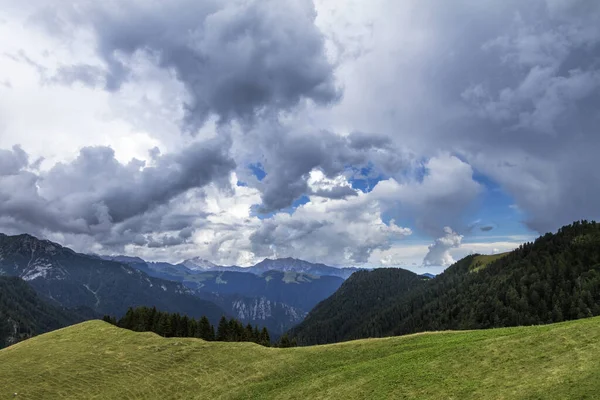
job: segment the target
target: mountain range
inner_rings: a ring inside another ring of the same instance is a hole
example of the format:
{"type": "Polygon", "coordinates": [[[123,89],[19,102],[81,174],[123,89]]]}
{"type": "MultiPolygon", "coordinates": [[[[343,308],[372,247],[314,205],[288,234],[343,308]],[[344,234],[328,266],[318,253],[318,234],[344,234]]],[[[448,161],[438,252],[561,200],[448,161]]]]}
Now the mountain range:
{"type": "Polygon", "coordinates": [[[177,282],[155,278],[125,264],[77,253],[67,248],[46,240],[41,240],[29,235],[8,236],[0,233],[0,275],[19,277],[28,283],[36,292],[56,305],[64,308],[87,307],[100,314],[123,315],[130,306],[153,305],[162,310],[182,313],[194,317],[206,316],[215,324],[225,312],[215,304],[195,296],[192,290],[177,282]]]}
{"type": "Polygon", "coordinates": [[[334,276],[346,279],[355,272],[365,268],[347,267],[334,267],[319,263],[312,263],[302,260],[292,258],[266,259],[250,267],[226,266],[221,266],[200,258],[191,258],[183,261],[180,265],[194,271],[224,271],[247,272],[260,275],[268,271],[276,270],[277,271],[302,273],[315,276],[334,276]]]}
{"type": "MultiPolygon", "coordinates": [[[[207,316],[212,323],[216,323],[222,315],[235,317],[246,323],[267,327],[276,337],[303,320],[312,307],[336,291],[343,281],[341,277],[316,274],[339,269],[319,264],[313,264],[298,260],[266,260],[251,268],[227,267],[205,264],[203,270],[197,266],[193,270],[181,264],[147,262],[141,258],[124,256],[114,256],[110,257],[81,254],[55,243],[28,235],[8,236],[0,233],[0,276],[10,276],[20,278],[23,285],[30,286],[47,306],[60,310],[84,307],[90,311],[87,315],[93,318],[105,314],[122,316],[129,307],[144,306],[155,306],[162,311],[179,313],[194,317],[207,316]],[[293,270],[316,272],[314,276],[293,270]],[[268,269],[271,262],[274,270],[268,269]]],[[[345,276],[351,270],[344,270],[338,274],[345,276]]],[[[61,321],[53,327],[65,326],[61,321]]],[[[86,319],[79,317],[68,321],[86,319]]],[[[44,330],[31,329],[38,333],[44,330]]]]}
{"type": "MultiPolygon", "coordinates": [[[[196,296],[217,304],[229,314],[246,323],[263,325],[276,335],[281,334],[304,319],[307,313],[320,301],[334,293],[343,282],[343,277],[323,274],[332,271],[339,271],[340,269],[320,264],[312,264],[305,261],[292,259],[266,260],[252,267],[225,267],[202,261],[201,265],[191,266],[191,259],[176,265],[167,263],[147,262],[138,257],[112,256],[103,258],[124,263],[153,277],[179,282],[194,292],[196,296]]],[[[343,276],[353,269],[345,269],[337,274],[343,276]]]]}
{"type": "Polygon", "coordinates": [[[360,338],[396,335],[433,330],[481,329],[510,326],[543,324],[600,315],[600,223],[581,221],[561,228],[556,234],[547,234],[508,253],[491,255],[471,255],[455,263],[438,276],[430,277],[395,268],[355,271],[345,282],[340,276],[320,275],[334,268],[293,259],[267,260],[248,268],[208,265],[191,269],[182,264],[155,263],[124,256],[106,258],[81,254],[52,242],[27,235],[9,236],[0,234],[0,275],[18,278],[4,282],[4,292],[13,294],[1,300],[2,309],[23,311],[1,314],[3,333],[12,341],[73,321],[91,318],[104,314],[123,315],[128,308],[143,305],[196,317],[205,315],[214,323],[223,315],[236,317],[246,323],[267,327],[276,335],[286,332],[300,344],[330,343],[360,338]],[[35,298],[26,289],[5,289],[29,287],[35,291],[35,298]],[[25,299],[17,299],[14,293],[25,293],[25,299]],[[47,321],[50,314],[57,322],[47,321]]]}

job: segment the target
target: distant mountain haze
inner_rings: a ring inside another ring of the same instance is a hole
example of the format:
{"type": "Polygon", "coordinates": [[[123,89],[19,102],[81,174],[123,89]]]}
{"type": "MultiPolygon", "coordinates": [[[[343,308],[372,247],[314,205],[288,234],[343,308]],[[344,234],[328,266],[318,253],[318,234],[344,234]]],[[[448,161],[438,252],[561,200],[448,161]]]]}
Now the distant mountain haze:
{"type": "Polygon", "coordinates": [[[337,290],[347,276],[357,269],[353,268],[337,268],[294,259],[266,260],[252,267],[224,267],[196,258],[177,265],[158,262],[147,262],[141,258],[121,255],[105,256],[79,254],[56,243],[26,235],[8,236],[0,233],[0,275],[13,276],[22,279],[41,296],[58,308],[88,307],[95,316],[106,314],[122,316],[130,306],[154,306],[168,312],[177,312],[194,317],[206,316],[215,324],[222,315],[234,316],[244,322],[266,327],[275,335],[280,335],[301,321],[314,306],[337,290]]]}
{"type": "Polygon", "coordinates": [[[135,257],[114,256],[105,258],[121,261],[153,277],[180,282],[200,298],[214,302],[230,314],[244,322],[266,326],[274,334],[281,334],[304,319],[306,315],[315,305],[335,292],[343,282],[343,277],[348,276],[358,268],[338,268],[291,259],[266,260],[252,267],[222,266],[197,258],[188,260],[176,265],[167,263],[147,262],[135,257]]]}
{"type": "Polygon", "coordinates": [[[312,263],[302,260],[292,258],[266,259],[250,267],[226,266],[220,266],[206,260],[198,258],[192,258],[184,261],[180,264],[192,270],[205,271],[226,271],[249,272],[260,275],[265,272],[274,270],[296,272],[319,276],[337,276],[346,279],[354,272],[365,269],[364,268],[348,267],[333,267],[318,263],[312,263]]]}
{"type": "Polygon", "coordinates": [[[63,307],[70,308],[85,306],[100,314],[123,315],[129,307],[140,306],[153,306],[169,312],[178,312],[194,317],[206,316],[215,324],[226,312],[213,303],[194,296],[193,291],[181,284],[172,281],[155,278],[125,264],[77,253],[67,248],[46,240],[41,240],[29,235],[8,236],[0,233],[0,275],[15,276],[27,281],[36,292],[63,307]]]}

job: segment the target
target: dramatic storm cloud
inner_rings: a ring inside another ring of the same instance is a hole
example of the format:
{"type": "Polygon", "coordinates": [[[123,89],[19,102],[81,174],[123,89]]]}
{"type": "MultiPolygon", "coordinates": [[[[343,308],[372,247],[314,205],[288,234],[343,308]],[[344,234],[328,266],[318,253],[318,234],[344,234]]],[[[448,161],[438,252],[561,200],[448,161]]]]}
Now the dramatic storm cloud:
{"type": "Polygon", "coordinates": [[[172,261],[198,256],[217,263],[246,265],[266,257],[296,257],[342,265],[446,266],[467,253],[503,251],[577,219],[599,218],[600,176],[596,171],[600,142],[600,2],[590,0],[474,1],[251,0],[205,1],[79,0],[0,0],[3,13],[0,23],[0,232],[27,232],[47,237],[84,251],[119,252],[172,261]]]}
{"type": "MultiPolygon", "coordinates": [[[[250,122],[259,114],[288,110],[305,98],[321,105],[337,100],[338,92],[333,81],[333,71],[324,54],[324,38],[314,24],[316,13],[312,3],[304,0],[218,1],[202,1],[180,0],[168,3],[136,0],[130,1],[123,0],[99,4],[95,2],[82,2],[81,7],[66,10],[64,14],[47,12],[38,18],[52,28],[57,18],[65,17],[67,23],[91,27],[95,33],[97,51],[105,66],[104,83],[107,90],[116,91],[135,74],[135,57],[142,58],[172,72],[187,90],[188,98],[185,102],[186,122],[192,131],[200,128],[212,113],[222,121],[237,119],[250,122]]],[[[80,81],[88,85],[97,85],[99,74],[96,66],[81,64],[60,67],[57,74],[58,81],[80,81]]]]}
{"type": "MultiPolygon", "coordinates": [[[[3,190],[0,199],[0,210],[5,224],[32,226],[40,230],[97,235],[109,235],[112,226],[144,214],[194,188],[200,188],[212,182],[229,185],[229,174],[235,167],[234,161],[227,156],[227,147],[219,140],[188,147],[183,153],[156,157],[152,165],[145,166],[145,162],[134,159],[123,165],[115,159],[113,150],[106,147],[91,147],[83,148],[77,158],[69,163],[59,163],[46,172],[36,173],[27,171],[27,155],[17,146],[11,152],[0,152],[0,165],[14,165],[12,169],[8,168],[0,177],[3,190]]],[[[185,224],[179,229],[188,228],[185,224]]]]}

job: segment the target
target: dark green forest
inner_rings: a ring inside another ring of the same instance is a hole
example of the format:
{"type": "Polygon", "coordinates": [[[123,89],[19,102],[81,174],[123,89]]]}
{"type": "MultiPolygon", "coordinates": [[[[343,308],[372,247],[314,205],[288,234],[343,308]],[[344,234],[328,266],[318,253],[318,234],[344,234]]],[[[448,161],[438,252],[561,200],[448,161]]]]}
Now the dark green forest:
{"type": "Polygon", "coordinates": [[[345,282],[337,293],[320,303],[299,326],[291,330],[290,334],[301,344],[327,343],[361,338],[399,335],[425,331],[457,329],[481,329],[511,326],[544,324],[600,315],[600,223],[581,221],[561,228],[556,234],[546,234],[532,243],[528,243],[483,267],[476,265],[476,255],[469,256],[457,262],[436,278],[425,281],[416,280],[408,271],[395,273],[385,269],[356,273],[345,282]]]}
{"type": "MultiPolygon", "coordinates": [[[[428,279],[406,270],[398,268],[382,268],[371,271],[366,270],[355,272],[333,295],[316,306],[298,328],[306,335],[314,333],[315,337],[310,341],[316,343],[332,343],[344,340],[348,335],[352,335],[356,327],[360,325],[364,320],[365,315],[372,313],[374,309],[389,306],[400,300],[406,293],[428,279]]],[[[291,334],[296,335],[297,329],[292,329],[291,334]]],[[[306,336],[299,336],[305,341],[306,336]]]]}
{"type": "MultiPolygon", "coordinates": [[[[122,328],[140,332],[153,332],[164,337],[186,337],[199,338],[209,341],[240,342],[253,342],[265,346],[272,346],[271,337],[266,327],[261,329],[257,326],[245,325],[233,318],[229,319],[222,315],[216,330],[205,315],[197,320],[178,313],[161,312],[154,307],[139,307],[135,308],[129,308],[125,315],[119,320],[110,316],[105,316],[103,320],[122,328]]],[[[282,347],[290,347],[296,343],[289,340],[286,334],[275,345],[282,347]]]]}
{"type": "Polygon", "coordinates": [[[95,317],[92,311],[86,309],[68,310],[56,305],[51,304],[48,300],[40,297],[26,282],[19,278],[0,276],[0,348],[7,346],[36,335],[57,329],[95,317]]]}

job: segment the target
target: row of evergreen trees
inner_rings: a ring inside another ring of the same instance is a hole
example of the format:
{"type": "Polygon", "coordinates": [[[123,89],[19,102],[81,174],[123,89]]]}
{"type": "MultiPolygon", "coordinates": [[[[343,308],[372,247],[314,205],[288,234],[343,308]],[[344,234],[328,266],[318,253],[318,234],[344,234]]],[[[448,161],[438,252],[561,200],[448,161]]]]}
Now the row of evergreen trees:
{"type": "MultiPolygon", "coordinates": [[[[125,315],[118,320],[114,317],[105,316],[103,320],[119,327],[139,332],[153,332],[164,337],[190,337],[199,338],[209,341],[242,342],[253,342],[265,346],[272,346],[271,337],[266,327],[260,329],[255,324],[253,328],[251,324],[244,325],[234,318],[228,319],[222,316],[216,329],[204,315],[198,320],[175,313],[162,312],[153,307],[139,307],[135,308],[129,308],[125,315]]],[[[296,344],[285,335],[275,345],[281,347],[290,347],[296,344]]]]}

